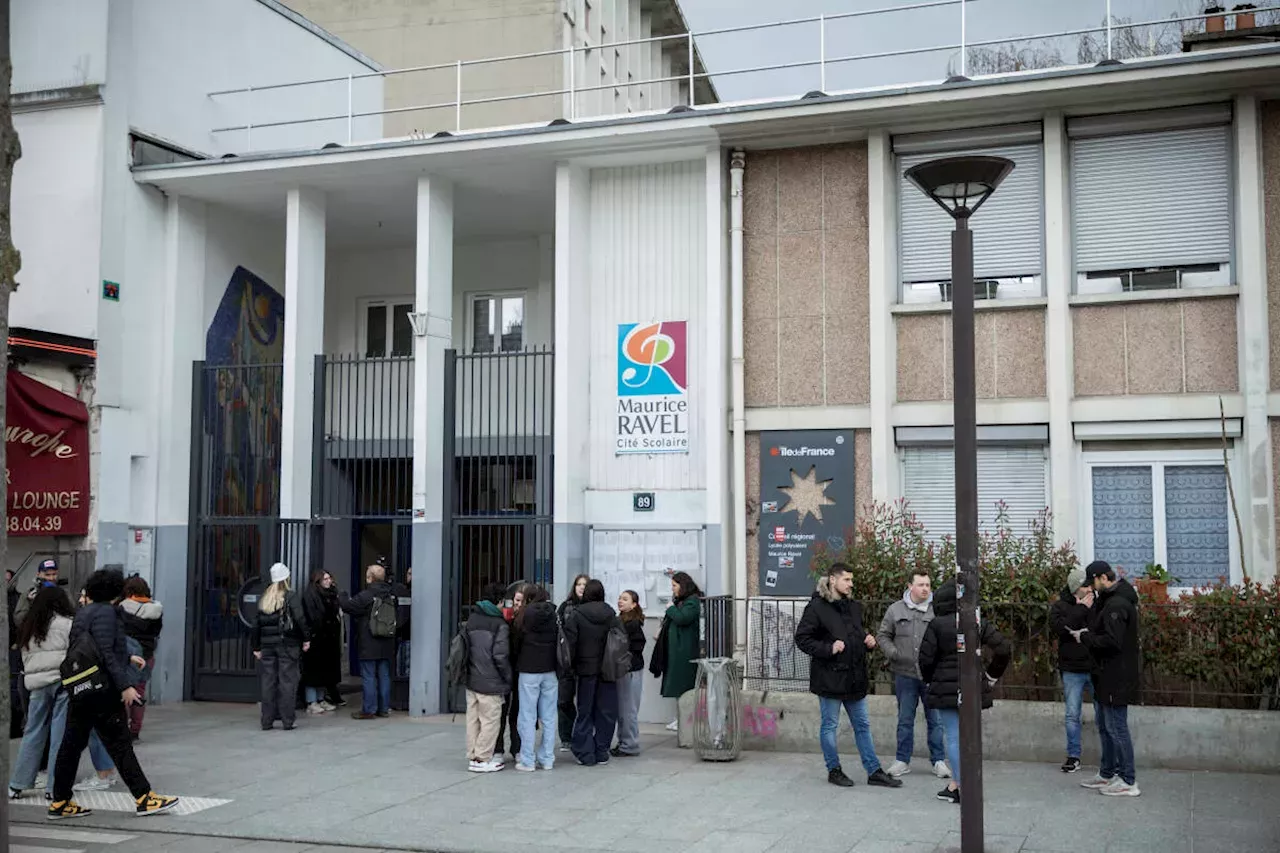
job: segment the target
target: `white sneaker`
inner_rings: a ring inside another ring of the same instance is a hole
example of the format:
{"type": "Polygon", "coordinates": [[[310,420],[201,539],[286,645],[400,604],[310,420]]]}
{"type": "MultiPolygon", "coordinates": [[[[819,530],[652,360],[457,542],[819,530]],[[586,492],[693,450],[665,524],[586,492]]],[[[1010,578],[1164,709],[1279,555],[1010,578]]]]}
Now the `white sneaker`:
{"type": "Polygon", "coordinates": [[[1131,785],[1116,777],[1115,783],[1106,787],[1099,789],[1099,793],[1105,796],[1116,797],[1137,797],[1142,794],[1136,783],[1131,785]]]}
{"type": "Polygon", "coordinates": [[[468,771],[473,772],[484,772],[480,769],[485,766],[484,763],[473,760],[470,760],[468,764],[468,771]]]}
{"type": "Polygon", "coordinates": [[[307,713],[310,715],[320,715],[325,713],[325,709],[320,706],[319,703],[312,703],[307,706],[307,713]]]}
{"type": "Polygon", "coordinates": [[[515,770],[522,772],[535,772],[535,767],[531,765],[527,765],[520,762],[515,763],[515,770]]]}
{"type": "Polygon", "coordinates": [[[941,760],[933,763],[933,771],[935,776],[940,779],[948,779],[952,778],[952,774],[948,766],[945,761],[941,760]]]}
{"type": "Polygon", "coordinates": [[[115,773],[108,777],[104,778],[94,773],[72,786],[74,791],[92,791],[107,790],[113,786],[117,778],[115,773]]]}
{"type": "Polygon", "coordinates": [[[1081,783],[1081,787],[1097,790],[1103,789],[1113,785],[1118,779],[1118,777],[1104,777],[1099,773],[1093,777],[1081,783]]]}
{"type": "Polygon", "coordinates": [[[505,760],[500,756],[496,755],[488,762],[488,766],[494,771],[499,771],[505,768],[505,760]]]}
{"type": "Polygon", "coordinates": [[[330,703],[326,701],[321,701],[317,703],[325,712],[332,712],[337,710],[337,706],[330,703]]]}
{"type": "Polygon", "coordinates": [[[488,762],[471,762],[468,768],[469,772],[486,773],[496,772],[502,770],[504,765],[500,759],[494,759],[488,762]]]}
{"type": "Polygon", "coordinates": [[[679,723],[678,718],[670,722],[666,727],[667,730],[673,732],[677,732],[679,728],[679,723]]]}
{"type": "Polygon", "coordinates": [[[897,778],[911,773],[910,765],[897,759],[886,771],[891,777],[897,778]]]}

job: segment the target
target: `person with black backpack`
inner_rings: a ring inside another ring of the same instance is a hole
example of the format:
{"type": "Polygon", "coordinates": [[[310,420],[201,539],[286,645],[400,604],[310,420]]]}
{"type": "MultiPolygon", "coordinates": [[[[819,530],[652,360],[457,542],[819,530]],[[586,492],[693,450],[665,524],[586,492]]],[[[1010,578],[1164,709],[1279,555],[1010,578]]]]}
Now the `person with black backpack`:
{"type": "Polygon", "coordinates": [[[126,708],[140,699],[128,676],[129,657],[124,633],[114,603],[123,596],[124,578],[120,571],[103,569],[92,574],[84,587],[91,602],[76,614],[69,634],[68,651],[59,672],[69,697],[66,727],[55,763],[53,797],[46,814],[50,821],[91,815],[91,810],[76,803],[72,797],[72,786],[79,761],[93,731],[97,732],[134,798],[138,817],[168,812],[178,804],[178,798],[155,794],[134,753],[126,716],[126,708]]]}
{"type": "Polygon", "coordinates": [[[270,569],[271,584],[261,596],[251,635],[253,654],[258,663],[261,692],[261,726],[263,731],[272,731],[276,718],[280,719],[286,732],[294,729],[296,718],[296,697],[300,676],[301,655],[310,648],[310,632],[301,600],[290,588],[290,569],[278,561],[270,569]]]}
{"type": "Polygon", "coordinates": [[[386,579],[386,570],[382,565],[372,564],[366,568],[366,588],[354,597],[340,594],[339,603],[342,610],[356,619],[355,629],[362,686],[362,711],[352,713],[353,719],[366,720],[389,717],[391,684],[391,663],[395,656],[398,627],[398,597],[392,586],[386,579]]]}
{"type": "Polygon", "coordinates": [[[617,673],[612,671],[608,653],[610,633],[616,627],[621,636],[622,649],[626,657],[623,666],[623,674],[629,669],[630,657],[627,636],[613,608],[605,602],[605,590],[601,581],[592,578],[586,584],[582,597],[582,603],[571,612],[564,624],[564,633],[571,653],[573,672],[577,680],[577,714],[573,728],[571,748],[579,763],[586,767],[608,764],[618,714],[617,673]]]}

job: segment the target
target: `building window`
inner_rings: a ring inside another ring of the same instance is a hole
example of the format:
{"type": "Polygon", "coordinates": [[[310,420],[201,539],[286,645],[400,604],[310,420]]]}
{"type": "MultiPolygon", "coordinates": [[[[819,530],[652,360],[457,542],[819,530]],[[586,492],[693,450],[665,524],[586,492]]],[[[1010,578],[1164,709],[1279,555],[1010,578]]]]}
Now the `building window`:
{"type": "Polygon", "coordinates": [[[1072,213],[1077,292],[1083,294],[1120,293],[1231,285],[1232,207],[1230,109],[1227,104],[1107,116],[1085,117],[1069,120],[1072,213]]]}
{"type": "Polygon", "coordinates": [[[469,314],[471,351],[475,353],[520,352],[524,346],[524,335],[525,296],[521,293],[505,293],[507,294],[475,295],[471,297],[469,314]]]}
{"type": "Polygon", "coordinates": [[[974,154],[1005,157],[1015,161],[1015,169],[974,217],[975,297],[982,300],[1042,297],[1043,249],[1043,158],[1041,125],[1031,124],[979,129],[957,133],[912,134],[893,138],[899,177],[899,230],[902,303],[950,302],[951,298],[951,235],[954,225],[951,217],[903,176],[907,168],[941,157],[974,154]]]}
{"type": "Polygon", "coordinates": [[[413,335],[409,316],[413,309],[413,302],[380,299],[362,301],[363,330],[363,351],[366,358],[379,358],[391,356],[410,356],[413,350],[413,335]]]}
{"type": "Polygon", "coordinates": [[[1230,579],[1235,549],[1226,475],[1221,459],[1214,461],[1208,453],[1191,452],[1162,459],[1134,458],[1134,453],[1092,457],[1088,463],[1087,506],[1090,559],[1104,560],[1122,569],[1131,577],[1141,576],[1148,564],[1157,563],[1167,568],[1176,586],[1195,587],[1211,585],[1223,578],[1230,579]]]}
{"type": "MultiPolygon", "coordinates": [[[[990,531],[1002,509],[1014,533],[1025,533],[1047,507],[1047,459],[1044,445],[1031,446],[991,446],[978,448],[978,491],[980,528],[990,531]]],[[[910,510],[925,527],[931,540],[955,536],[954,446],[922,446],[901,448],[902,490],[910,510]]]]}

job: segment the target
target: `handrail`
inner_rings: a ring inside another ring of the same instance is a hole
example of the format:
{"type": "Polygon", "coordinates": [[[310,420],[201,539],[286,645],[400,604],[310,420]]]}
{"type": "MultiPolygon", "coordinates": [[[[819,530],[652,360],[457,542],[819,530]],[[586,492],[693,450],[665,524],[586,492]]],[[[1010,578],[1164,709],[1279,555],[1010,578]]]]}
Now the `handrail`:
{"type": "MultiPolygon", "coordinates": [[[[1111,13],[1112,0],[1096,0],[1105,6],[1106,16],[1102,25],[1016,36],[969,41],[967,6],[982,0],[924,0],[911,4],[789,19],[763,24],[745,24],[693,32],[683,32],[502,56],[363,72],[329,77],[220,90],[208,93],[210,98],[285,90],[299,87],[346,83],[346,111],[302,118],[248,122],[211,128],[211,134],[245,132],[250,150],[254,130],[346,120],[348,145],[354,141],[354,120],[451,108],[454,112],[453,132],[463,132],[463,111],[466,107],[542,98],[568,96],[567,119],[578,119],[580,94],[680,83],[688,86],[688,107],[697,108],[696,83],[718,77],[816,67],[819,71],[819,91],[827,95],[828,67],[853,62],[960,50],[959,76],[968,75],[969,49],[1105,33],[1105,57],[1112,61],[1116,31],[1183,24],[1239,14],[1234,12],[1209,12],[1130,22],[1118,22],[1111,13]],[[886,14],[960,6],[960,42],[844,55],[830,53],[827,29],[831,22],[886,14]],[[698,57],[695,39],[707,37],[817,24],[817,58],[708,71],[698,57]],[[680,74],[584,85],[575,79],[576,56],[599,50],[669,42],[686,42],[688,69],[680,74]],[[466,98],[463,94],[463,74],[466,69],[504,62],[538,59],[552,57],[568,58],[567,86],[539,91],[466,98]],[[454,76],[453,97],[449,101],[371,110],[355,110],[353,88],[355,81],[405,74],[452,70],[454,76]]],[[[1280,11],[1279,3],[1252,9],[1253,14],[1280,11]]],[[[790,100],[782,97],[767,97],[756,101],[790,100]]],[[[652,109],[668,109],[670,103],[652,109]]]]}

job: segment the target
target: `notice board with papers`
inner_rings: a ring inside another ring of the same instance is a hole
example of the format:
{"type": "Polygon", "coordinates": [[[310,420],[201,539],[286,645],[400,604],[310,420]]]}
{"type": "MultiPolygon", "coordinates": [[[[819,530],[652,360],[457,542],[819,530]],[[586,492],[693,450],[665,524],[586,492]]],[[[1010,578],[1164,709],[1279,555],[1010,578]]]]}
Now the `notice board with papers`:
{"type": "Polygon", "coordinates": [[[635,530],[594,528],[590,536],[589,574],[604,583],[607,602],[614,607],[621,592],[628,589],[638,592],[640,606],[646,610],[666,607],[670,602],[670,575],[676,572],[687,572],[704,591],[706,586],[703,550],[703,531],[699,529],[667,530],[635,530]]]}

